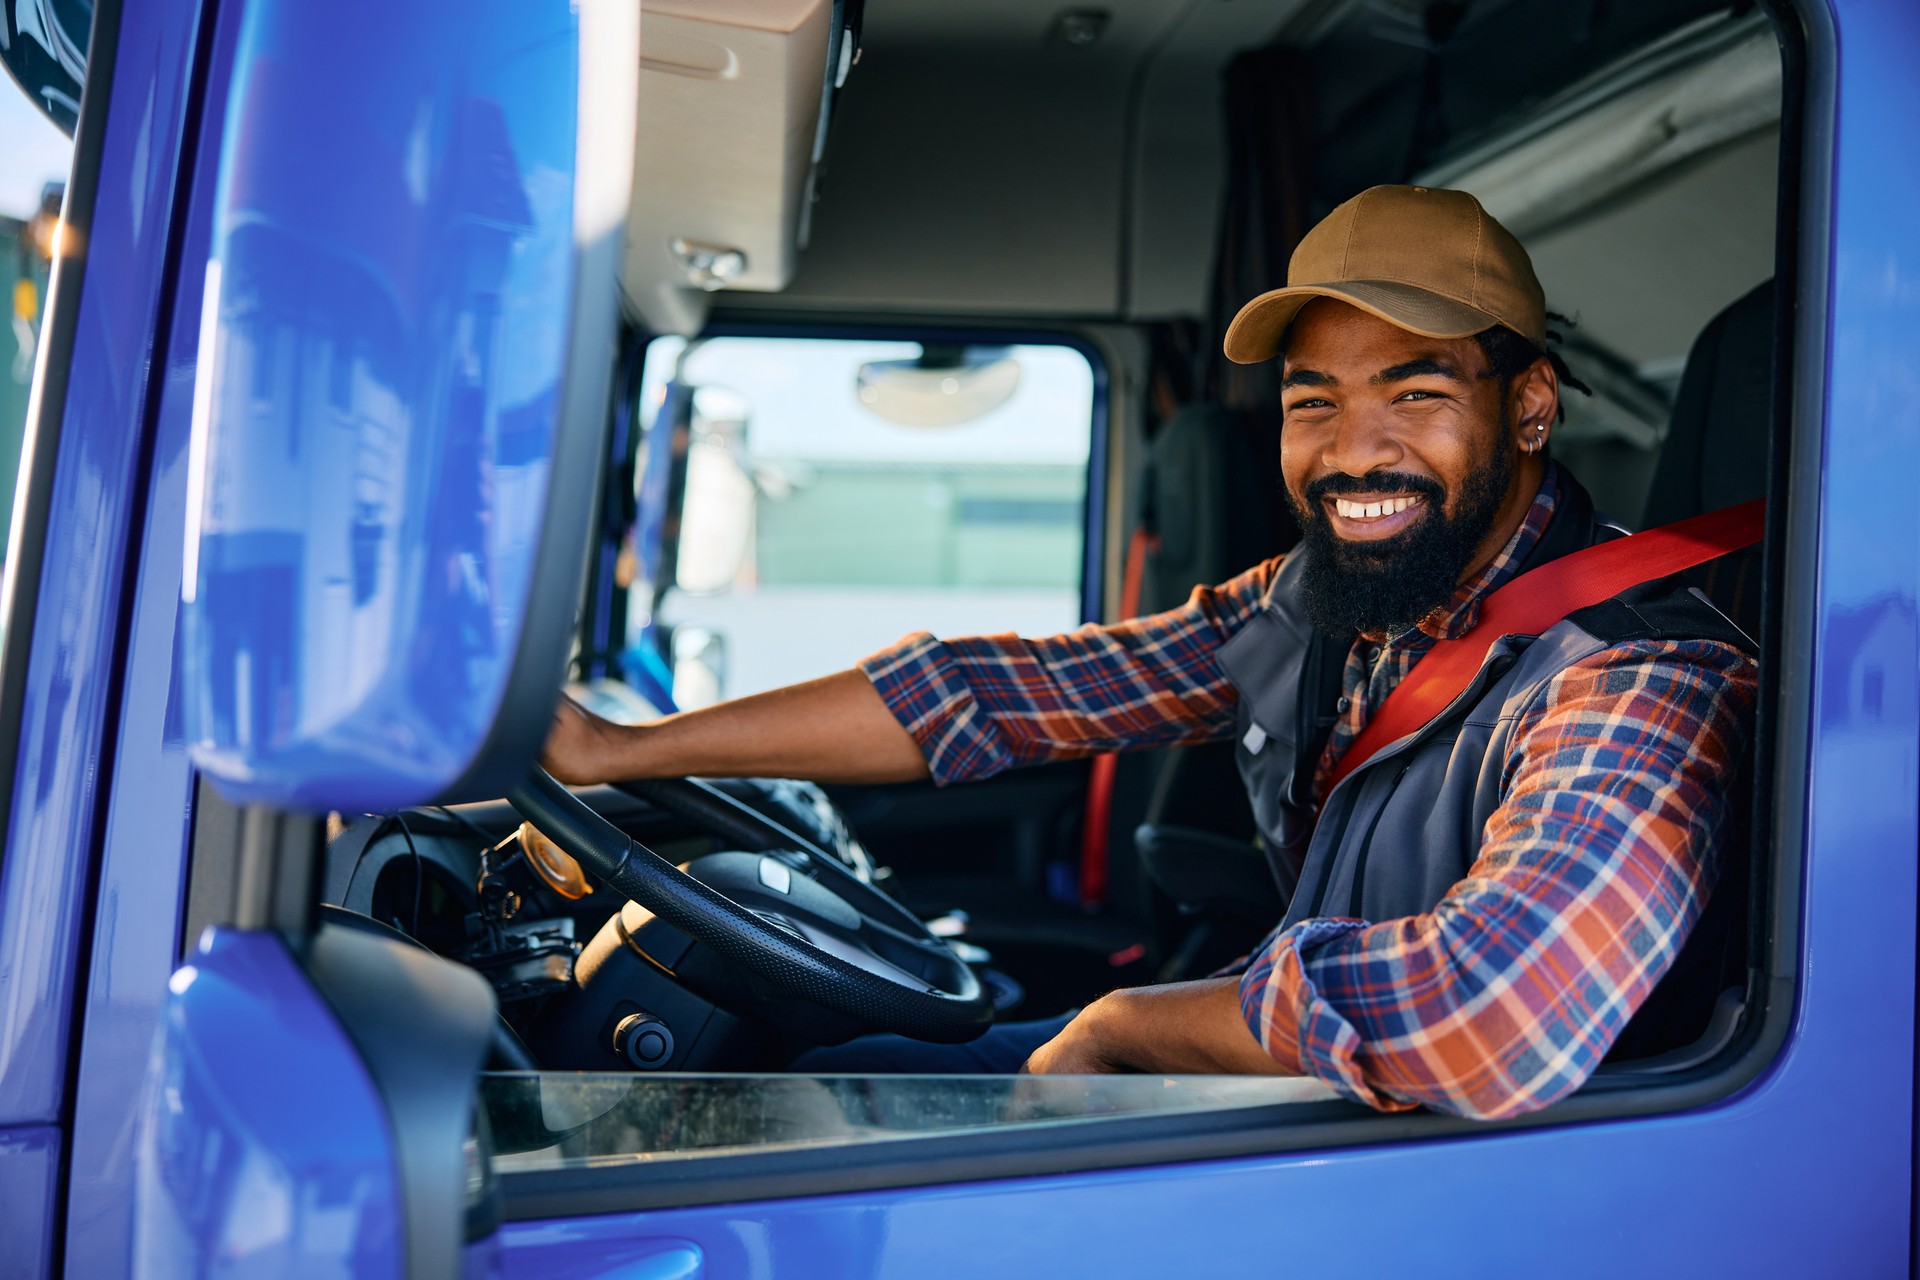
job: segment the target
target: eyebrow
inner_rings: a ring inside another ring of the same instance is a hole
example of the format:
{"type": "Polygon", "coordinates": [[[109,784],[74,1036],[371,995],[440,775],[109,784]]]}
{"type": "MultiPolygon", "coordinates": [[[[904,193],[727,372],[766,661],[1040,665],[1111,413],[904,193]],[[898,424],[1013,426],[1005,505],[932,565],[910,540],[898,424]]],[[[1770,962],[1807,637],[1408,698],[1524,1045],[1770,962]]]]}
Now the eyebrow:
{"type": "MultiPolygon", "coordinates": [[[[1468,380],[1456,365],[1434,357],[1419,357],[1384,369],[1372,376],[1368,382],[1378,386],[1425,376],[1435,376],[1463,383],[1468,380]]],[[[1298,368],[1287,372],[1281,384],[1282,391],[1297,387],[1338,387],[1339,379],[1322,371],[1306,368],[1298,368]]]]}
{"type": "Polygon", "coordinates": [[[1435,376],[1459,382],[1468,381],[1456,365],[1437,359],[1425,357],[1407,361],[1387,368],[1374,375],[1370,380],[1375,385],[1382,385],[1424,376],[1435,376]]]}

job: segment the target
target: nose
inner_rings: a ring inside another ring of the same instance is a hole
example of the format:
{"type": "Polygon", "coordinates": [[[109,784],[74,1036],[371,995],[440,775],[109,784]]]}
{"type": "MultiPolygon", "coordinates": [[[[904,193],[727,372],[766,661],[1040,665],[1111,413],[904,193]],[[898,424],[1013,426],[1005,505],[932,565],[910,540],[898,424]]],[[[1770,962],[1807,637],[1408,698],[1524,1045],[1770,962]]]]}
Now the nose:
{"type": "Polygon", "coordinates": [[[1402,459],[1403,451],[1379,415],[1350,409],[1339,415],[1321,453],[1321,464],[1331,470],[1358,477],[1380,470],[1389,470],[1402,459]]]}

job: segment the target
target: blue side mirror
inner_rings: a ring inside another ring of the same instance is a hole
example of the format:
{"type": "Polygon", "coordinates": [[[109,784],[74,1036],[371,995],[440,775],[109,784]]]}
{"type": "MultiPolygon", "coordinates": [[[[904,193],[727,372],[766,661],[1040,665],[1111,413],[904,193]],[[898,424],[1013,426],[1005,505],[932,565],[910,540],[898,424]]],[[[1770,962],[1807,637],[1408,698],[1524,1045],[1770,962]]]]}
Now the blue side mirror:
{"type": "Polygon", "coordinates": [[[371,0],[249,0],[238,36],[205,295],[191,446],[183,626],[185,724],[194,761],[232,800],[307,811],[364,810],[498,794],[522,777],[544,738],[573,637],[617,336],[619,243],[631,182],[640,18],[632,0],[531,0],[515,6],[426,0],[397,7],[371,0]]]}

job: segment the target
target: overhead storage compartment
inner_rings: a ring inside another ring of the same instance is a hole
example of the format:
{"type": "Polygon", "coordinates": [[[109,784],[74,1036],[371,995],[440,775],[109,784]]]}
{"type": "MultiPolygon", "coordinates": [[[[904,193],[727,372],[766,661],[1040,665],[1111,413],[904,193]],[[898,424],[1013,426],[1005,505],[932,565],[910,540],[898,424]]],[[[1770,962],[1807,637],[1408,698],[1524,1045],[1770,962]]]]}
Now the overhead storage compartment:
{"type": "Polygon", "coordinates": [[[645,0],[635,186],[622,269],[623,288],[637,316],[656,332],[694,333],[705,317],[710,292],[720,289],[775,291],[791,280],[806,237],[811,191],[834,89],[853,61],[858,25],[845,0],[645,0]]]}

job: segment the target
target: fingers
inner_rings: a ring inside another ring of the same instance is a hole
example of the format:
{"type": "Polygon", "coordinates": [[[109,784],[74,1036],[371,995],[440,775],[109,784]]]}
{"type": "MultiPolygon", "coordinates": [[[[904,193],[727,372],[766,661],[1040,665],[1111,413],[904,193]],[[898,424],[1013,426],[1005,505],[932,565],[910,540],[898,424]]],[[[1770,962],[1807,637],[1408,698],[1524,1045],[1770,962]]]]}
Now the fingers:
{"type": "Polygon", "coordinates": [[[540,761],[541,766],[557,780],[570,785],[585,785],[606,780],[604,751],[600,749],[603,737],[596,722],[599,718],[563,694],[556,708],[540,761]]]}

